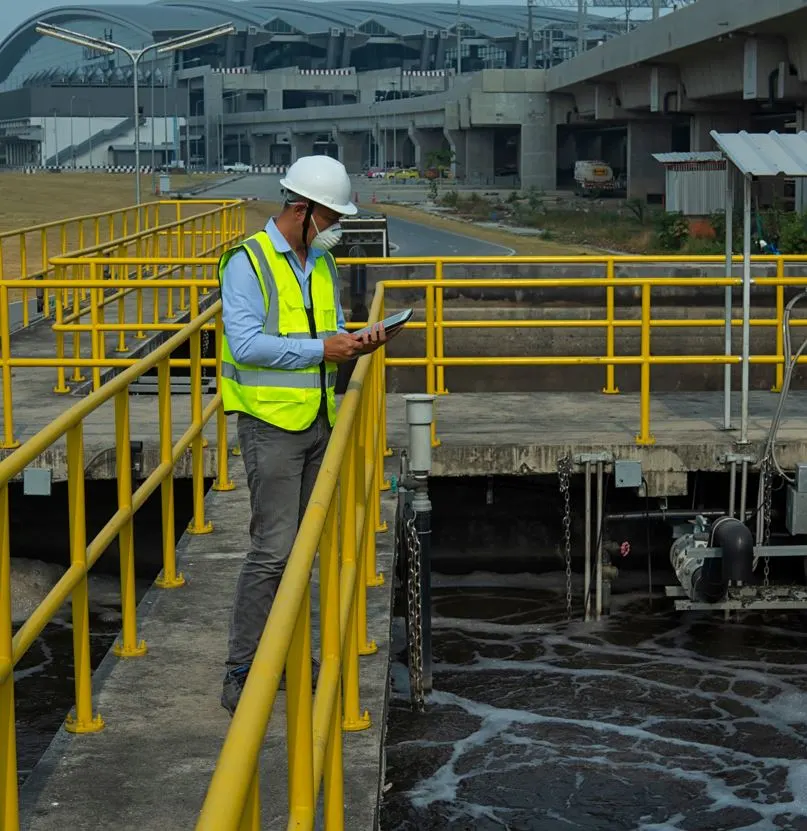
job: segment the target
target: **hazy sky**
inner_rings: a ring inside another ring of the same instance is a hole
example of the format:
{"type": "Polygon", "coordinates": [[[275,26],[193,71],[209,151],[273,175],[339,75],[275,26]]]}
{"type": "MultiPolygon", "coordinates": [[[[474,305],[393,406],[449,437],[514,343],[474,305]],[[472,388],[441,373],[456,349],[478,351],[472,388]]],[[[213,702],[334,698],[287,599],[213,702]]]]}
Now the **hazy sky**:
{"type": "MultiPolygon", "coordinates": [[[[48,9],[61,5],[75,5],[69,0],[29,0],[24,3],[15,3],[10,0],[0,0],[0,42],[15,27],[28,18],[48,9]]],[[[471,3],[475,5],[494,5],[498,3],[508,5],[518,4],[520,0],[462,0],[463,3],[471,3]]],[[[145,2],[145,0],[104,0],[103,5],[138,4],[145,2]]],[[[635,20],[643,15],[637,9],[632,15],[635,20]]],[[[96,0],[83,0],[89,4],[102,4],[96,0]]],[[[402,3],[407,0],[397,0],[402,3]]],[[[446,0],[446,2],[453,2],[453,0],[446,0]]],[[[79,4],[81,0],[74,4],[79,4]]],[[[523,0],[525,6],[526,0],[523,0]]]]}

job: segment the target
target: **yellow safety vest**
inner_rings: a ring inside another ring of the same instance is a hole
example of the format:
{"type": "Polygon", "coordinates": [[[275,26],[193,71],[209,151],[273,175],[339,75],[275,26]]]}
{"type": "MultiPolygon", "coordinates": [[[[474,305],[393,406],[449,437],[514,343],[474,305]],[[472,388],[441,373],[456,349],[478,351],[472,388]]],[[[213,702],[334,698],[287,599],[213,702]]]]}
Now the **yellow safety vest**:
{"type": "MultiPolygon", "coordinates": [[[[301,370],[284,370],[240,364],[233,358],[225,331],[221,347],[223,404],[225,412],[243,412],[282,429],[295,432],[303,431],[313,424],[320,410],[323,383],[325,387],[329,423],[333,426],[336,414],[335,389],[338,366],[330,361],[301,370]]],[[[340,301],[338,272],[332,256],[327,253],[317,259],[310,277],[310,286],[315,330],[312,334],[300,284],[285,256],[276,252],[267,233],[261,231],[224,253],[220,259],[218,272],[220,287],[223,282],[226,265],[235,253],[242,250],[247,254],[258,278],[264,302],[265,320],[263,330],[266,335],[294,338],[327,338],[337,333],[337,305],[340,301]]]]}

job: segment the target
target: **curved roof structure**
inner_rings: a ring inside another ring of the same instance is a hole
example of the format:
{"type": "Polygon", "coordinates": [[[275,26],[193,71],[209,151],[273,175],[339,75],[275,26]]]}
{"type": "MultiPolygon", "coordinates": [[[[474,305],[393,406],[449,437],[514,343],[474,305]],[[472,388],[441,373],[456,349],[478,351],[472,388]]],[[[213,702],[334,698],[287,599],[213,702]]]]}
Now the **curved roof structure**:
{"type": "MultiPolygon", "coordinates": [[[[457,7],[452,3],[385,3],[342,0],[327,3],[304,0],[159,0],[147,4],[59,6],[27,20],[0,42],[0,83],[6,80],[21,60],[41,39],[34,29],[39,20],[77,30],[83,23],[116,27],[144,44],[156,38],[179,34],[231,21],[240,31],[276,33],[281,32],[301,36],[330,36],[336,29],[341,33],[363,33],[371,36],[401,39],[421,36],[428,32],[452,32],[456,31],[457,7]]],[[[492,41],[512,39],[527,31],[528,19],[526,3],[520,5],[466,6],[462,7],[462,24],[468,37],[476,37],[492,41]]],[[[577,12],[536,6],[533,10],[533,26],[536,32],[547,28],[571,29],[577,26],[577,12]]],[[[604,25],[602,18],[590,17],[589,22],[599,29],[604,25]]]]}

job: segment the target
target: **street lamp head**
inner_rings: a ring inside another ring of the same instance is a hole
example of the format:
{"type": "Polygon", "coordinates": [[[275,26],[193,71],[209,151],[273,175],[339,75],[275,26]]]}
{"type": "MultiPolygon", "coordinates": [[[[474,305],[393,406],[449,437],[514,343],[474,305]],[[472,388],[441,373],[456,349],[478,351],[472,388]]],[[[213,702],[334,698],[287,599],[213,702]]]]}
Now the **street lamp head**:
{"type": "Polygon", "coordinates": [[[232,23],[228,23],[196,31],[187,35],[167,40],[157,45],[157,53],[163,53],[175,51],[201,44],[222,36],[236,33],[237,29],[232,23]]]}
{"type": "Polygon", "coordinates": [[[113,46],[107,42],[102,40],[43,22],[38,22],[34,30],[39,34],[52,37],[80,46],[95,50],[104,54],[113,54],[115,50],[113,46]]]}

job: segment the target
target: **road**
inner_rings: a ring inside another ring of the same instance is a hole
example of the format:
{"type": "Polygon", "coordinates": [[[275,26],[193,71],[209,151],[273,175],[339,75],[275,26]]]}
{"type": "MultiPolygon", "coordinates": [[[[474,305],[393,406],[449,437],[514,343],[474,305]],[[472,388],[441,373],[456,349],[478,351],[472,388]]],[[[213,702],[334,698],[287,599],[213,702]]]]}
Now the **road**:
{"type": "MultiPolygon", "coordinates": [[[[392,254],[399,256],[490,256],[513,255],[513,249],[479,240],[473,237],[429,227],[428,219],[424,217],[424,224],[389,217],[388,224],[391,243],[396,247],[392,254]]],[[[271,201],[278,201],[280,197],[279,175],[248,175],[204,191],[204,195],[213,198],[255,198],[271,201]]],[[[358,180],[356,187],[359,195],[359,205],[370,201],[372,194],[367,189],[373,180],[358,180]]]]}

